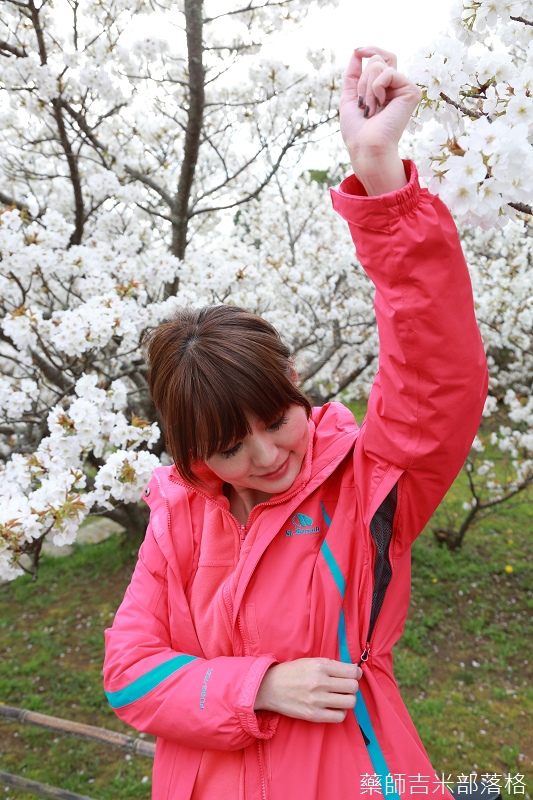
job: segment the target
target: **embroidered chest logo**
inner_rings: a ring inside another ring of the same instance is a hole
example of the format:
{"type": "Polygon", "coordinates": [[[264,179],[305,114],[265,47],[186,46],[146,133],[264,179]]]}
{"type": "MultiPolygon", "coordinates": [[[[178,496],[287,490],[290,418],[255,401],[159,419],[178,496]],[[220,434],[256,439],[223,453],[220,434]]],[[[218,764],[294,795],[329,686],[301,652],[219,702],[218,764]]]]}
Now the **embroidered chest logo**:
{"type": "Polygon", "coordinates": [[[313,519],[301,513],[296,513],[291,520],[294,529],[286,529],[286,536],[291,536],[320,533],[320,526],[313,526],[313,519]]]}

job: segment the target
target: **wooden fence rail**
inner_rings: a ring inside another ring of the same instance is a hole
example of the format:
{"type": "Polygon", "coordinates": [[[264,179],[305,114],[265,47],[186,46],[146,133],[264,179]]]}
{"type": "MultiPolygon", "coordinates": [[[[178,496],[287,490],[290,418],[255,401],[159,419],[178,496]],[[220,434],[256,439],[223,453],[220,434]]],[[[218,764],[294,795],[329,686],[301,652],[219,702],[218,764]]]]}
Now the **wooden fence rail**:
{"type": "MultiPolygon", "coordinates": [[[[138,755],[148,757],[153,759],[155,754],[155,744],[136,737],[126,735],[104,728],[76,722],[23,709],[0,704],[0,716],[12,721],[29,724],[62,734],[73,735],[77,737],[98,742],[107,746],[123,750],[138,755]]],[[[93,800],[91,798],[2,771],[0,771],[0,784],[8,785],[38,796],[52,798],[56,800],[93,800]]]]}
{"type": "Polygon", "coordinates": [[[5,772],[0,770],[0,783],[40,797],[52,798],[55,800],[93,800],[93,798],[81,795],[65,790],[5,772]]]}
{"type": "Polygon", "coordinates": [[[155,752],[155,745],[151,742],[103,728],[67,720],[19,708],[4,705],[0,705],[0,716],[16,721],[33,725],[57,732],[91,740],[138,755],[154,758],[155,752]]]}

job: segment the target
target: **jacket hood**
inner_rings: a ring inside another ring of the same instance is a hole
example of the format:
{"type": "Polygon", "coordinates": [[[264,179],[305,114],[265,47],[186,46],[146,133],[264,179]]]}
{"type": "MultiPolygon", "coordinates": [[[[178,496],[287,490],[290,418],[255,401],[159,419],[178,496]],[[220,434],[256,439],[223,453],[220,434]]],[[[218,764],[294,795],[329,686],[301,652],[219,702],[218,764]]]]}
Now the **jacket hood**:
{"type": "MultiPolygon", "coordinates": [[[[278,502],[300,490],[309,483],[314,483],[317,478],[321,482],[349,452],[359,434],[359,429],[351,411],[340,403],[332,402],[320,407],[313,408],[309,421],[310,432],[308,449],[302,463],[302,467],[295,481],[285,493],[271,496],[278,502]]],[[[229,502],[223,491],[223,482],[209,467],[204,461],[198,461],[194,466],[194,472],[201,482],[201,486],[196,487],[184,480],[174,465],[170,469],[170,479],[186,485],[211,497],[229,508],[229,502]]]]}

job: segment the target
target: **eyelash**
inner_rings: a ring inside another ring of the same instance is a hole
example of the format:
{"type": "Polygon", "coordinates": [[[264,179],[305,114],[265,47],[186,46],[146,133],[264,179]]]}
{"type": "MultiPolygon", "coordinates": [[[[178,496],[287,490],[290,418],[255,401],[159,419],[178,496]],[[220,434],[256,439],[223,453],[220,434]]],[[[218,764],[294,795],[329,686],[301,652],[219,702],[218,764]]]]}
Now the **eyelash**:
{"type": "Polygon", "coordinates": [[[241,446],[242,443],[238,443],[232,448],[228,450],[224,451],[220,453],[221,457],[225,459],[231,458],[232,456],[236,455],[241,446]]]}
{"type": "MultiPolygon", "coordinates": [[[[279,430],[288,422],[288,418],[285,413],[281,418],[268,426],[267,430],[273,431],[275,432],[279,430]]],[[[225,459],[228,459],[237,454],[241,447],[242,442],[238,442],[234,447],[220,453],[221,457],[225,459]]]]}
{"type": "Polygon", "coordinates": [[[268,425],[268,429],[273,431],[277,431],[284,425],[288,422],[288,418],[286,414],[282,414],[284,415],[278,420],[273,423],[269,426],[268,425]]]}

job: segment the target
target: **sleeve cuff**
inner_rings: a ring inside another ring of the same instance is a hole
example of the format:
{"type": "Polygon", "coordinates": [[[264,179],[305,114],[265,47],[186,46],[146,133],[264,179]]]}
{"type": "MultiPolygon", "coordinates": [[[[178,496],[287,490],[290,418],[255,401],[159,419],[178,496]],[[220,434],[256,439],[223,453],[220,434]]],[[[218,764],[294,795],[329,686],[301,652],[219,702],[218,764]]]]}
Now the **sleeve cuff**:
{"type": "Polygon", "coordinates": [[[271,654],[260,656],[254,661],[247,674],[238,701],[237,712],[239,720],[245,732],[253,737],[261,739],[270,739],[276,731],[279,720],[279,714],[266,711],[254,712],[254,705],[259,687],[268,668],[274,664],[278,663],[277,659],[271,654]]]}
{"type": "Polygon", "coordinates": [[[337,189],[331,188],[330,193],[334,209],[349,223],[373,227],[378,227],[372,224],[372,217],[393,214],[402,216],[411,212],[418,205],[421,191],[418,180],[418,173],[415,165],[412,161],[403,160],[407,180],[407,184],[399,190],[379,196],[368,196],[363,185],[356,176],[352,175],[345,179],[337,189]]]}

